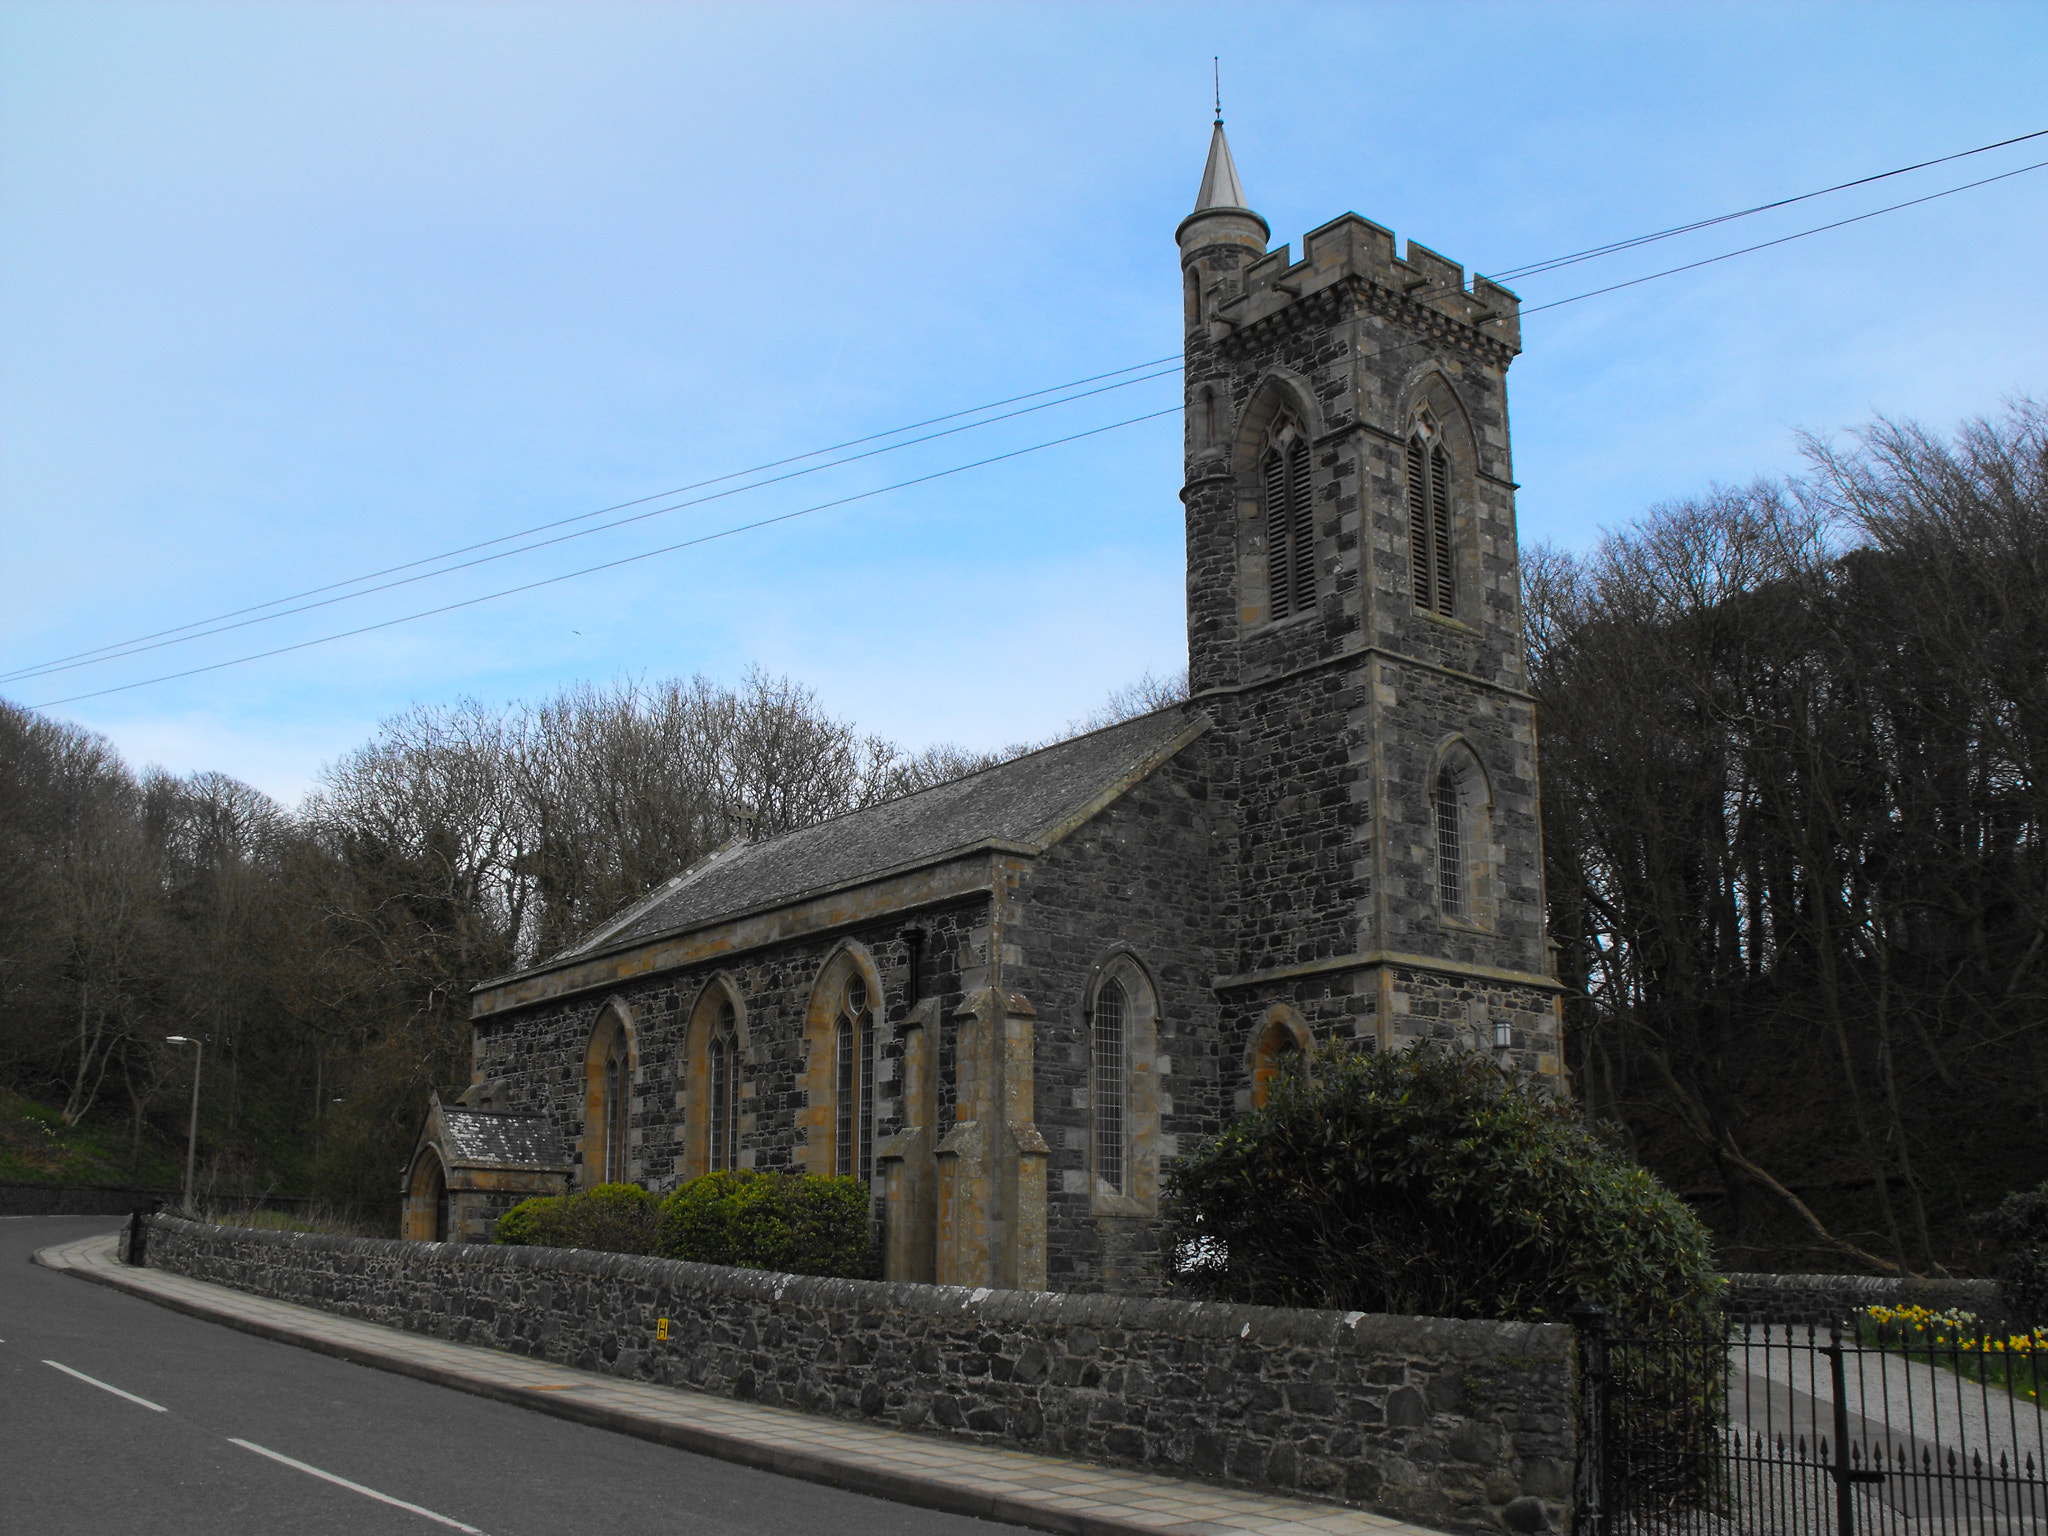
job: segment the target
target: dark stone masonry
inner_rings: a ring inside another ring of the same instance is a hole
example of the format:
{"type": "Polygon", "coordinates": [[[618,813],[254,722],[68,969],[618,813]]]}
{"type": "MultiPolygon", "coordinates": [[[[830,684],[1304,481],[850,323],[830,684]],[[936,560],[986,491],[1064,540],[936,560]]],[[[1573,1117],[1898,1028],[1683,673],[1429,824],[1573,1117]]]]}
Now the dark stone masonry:
{"type": "Polygon", "coordinates": [[[1202,1304],[1170,1300],[805,1278],[631,1256],[557,1250],[389,1241],[225,1228],[160,1215],[150,1219],[149,1265],[253,1293],[446,1340],[495,1348],[614,1376],[946,1436],[1347,1504],[1451,1530],[1500,1531],[1513,1502],[1518,1529],[1532,1529],[1538,1503],[1551,1528],[1563,1529],[1572,1470],[1571,1337],[1567,1327],[1202,1304]]]}

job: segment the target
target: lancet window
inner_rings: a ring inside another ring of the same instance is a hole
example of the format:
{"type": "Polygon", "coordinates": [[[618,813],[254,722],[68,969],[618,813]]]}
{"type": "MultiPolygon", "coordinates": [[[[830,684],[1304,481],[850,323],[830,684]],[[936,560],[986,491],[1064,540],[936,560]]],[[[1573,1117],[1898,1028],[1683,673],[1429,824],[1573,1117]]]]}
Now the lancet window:
{"type": "Polygon", "coordinates": [[[1448,617],[1454,613],[1450,462],[1433,419],[1425,412],[1418,422],[1406,448],[1406,474],[1411,546],[1411,568],[1415,607],[1448,617]]]}
{"type": "Polygon", "coordinates": [[[611,1004],[603,1012],[591,1038],[585,1061],[585,1128],[582,1145],[583,1176],[589,1183],[628,1182],[631,1178],[630,1125],[633,1085],[631,1042],[620,1006],[611,1004]]]}
{"type": "Polygon", "coordinates": [[[728,999],[720,1007],[718,1023],[710,1041],[709,1078],[709,1168],[714,1171],[734,1169],[738,1160],[740,1090],[738,1037],[736,1011],[732,1002],[728,999]]]}
{"type": "Polygon", "coordinates": [[[1433,798],[1436,829],[1436,868],[1439,904],[1443,915],[1463,918],[1466,914],[1466,856],[1460,788],[1456,772],[1447,764],[1439,769],[1433,798]]]}
{"type": "Polygon", "coordinates": [[[846,983],[843,1004],[835,1025],[835,1174],[870,1182],[873,1171],[875,1102],[874,1085],[876,1023],[865,980],[856,973],[846,983]]]}
{"type": "Polygon", "coordinates": [[[1129,1115],[1129,1003],[1121,981],[1112,979],[1104,983],[1096,994],[1092,1024],[1092,1075],[1091,1094],[1094,1128],[1094,1170],[1098,1188],[1107,1194],[1127,1194],[1129,1115]]]}
{"type": "Polygon", "coordinates": [[[1293,422],[1285,421],[1277,428],[1259,462],[1267,548],[1270,618],[1277,620],[1314,609],[1315,601],[1314,531],[1310,481],[1310,452],[1307,438],[1293,422]]]}

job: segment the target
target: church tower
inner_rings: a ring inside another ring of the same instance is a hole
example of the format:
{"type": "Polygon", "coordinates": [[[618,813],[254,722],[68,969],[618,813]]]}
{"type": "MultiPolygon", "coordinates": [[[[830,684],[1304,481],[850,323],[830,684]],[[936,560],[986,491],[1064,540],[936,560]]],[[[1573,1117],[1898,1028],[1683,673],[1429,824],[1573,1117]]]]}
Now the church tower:
{"type": "Polygon", "coordinates": [[[1185,477],[1190,685],[1194,703],[1217,721],[1210,751],[1234,817],[1235,854],[1217,987],[1227,1051],[1244,1050],[1241,1105],[1255,1096],[1273,1055],[1343,1035],[1398,1050],[1427,1039],[1483,1051],[1561,1080],[1557,987],[1545,931],[1534,706],[1526,682],[1505,375],[1520,346],[1518,298],[1411,241],[1401,257],[1391,232],[1350,213],[1308,234],[1298,262],[1248,205],[1219,117],[1194,210],[1179,226],[1185,325],[1185,477]]]}

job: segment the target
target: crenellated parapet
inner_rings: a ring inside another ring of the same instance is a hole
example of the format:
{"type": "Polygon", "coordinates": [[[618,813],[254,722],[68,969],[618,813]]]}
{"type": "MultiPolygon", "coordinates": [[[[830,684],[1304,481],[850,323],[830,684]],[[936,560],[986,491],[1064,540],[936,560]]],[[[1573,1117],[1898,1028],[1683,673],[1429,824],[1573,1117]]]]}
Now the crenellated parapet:
{"type": "Polygon", "coordinates": [[[1224,354],[1261,344],[1295,325],[1326,325],[1352,314],[1377,313],[1504,368],[1521,349],[1519,297],[1476,273],[1468,286],[1463,267],[1410,240],[1405,258],[1397,254],[1394,233],[1350,212],[1307,234],[1300,261],[1285,244],[1253,260],[1242,269],[1242,290],[1216,299],[1206,310],[1208,339],[1224,354]]]}

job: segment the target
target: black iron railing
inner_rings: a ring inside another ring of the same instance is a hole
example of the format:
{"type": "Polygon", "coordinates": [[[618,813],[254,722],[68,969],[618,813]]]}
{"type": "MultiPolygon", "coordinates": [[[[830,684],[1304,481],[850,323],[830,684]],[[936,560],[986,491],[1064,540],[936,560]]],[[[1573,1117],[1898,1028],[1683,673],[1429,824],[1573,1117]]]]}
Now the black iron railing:
{"type": "Polygon", "coordinates": [[[1600,1308],[1582,1307],[1572,1313],[1580,1344],[1579,1462],[1574,1515],[1575,1536],[2048,1536],[2048,1440],[2041,1403],[2048,1365],[2030,1340],[1965,1335],[1950,1327],[1869,1327],[1858,1332],[1756,1326],[1715,1333],[1636,1335],[1614,1332],[1600,1308]]]}

